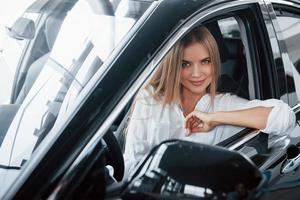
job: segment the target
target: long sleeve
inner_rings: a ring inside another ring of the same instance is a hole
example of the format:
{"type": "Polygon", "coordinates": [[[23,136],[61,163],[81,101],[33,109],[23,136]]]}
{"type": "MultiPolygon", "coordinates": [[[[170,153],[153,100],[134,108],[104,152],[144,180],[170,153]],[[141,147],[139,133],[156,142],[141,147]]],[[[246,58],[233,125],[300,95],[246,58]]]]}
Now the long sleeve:
{"type": "Polygon", "coordinates": [[[285,134],[285,132],[289,129],[294,127],[295,123],[295,115],[291,108],[290,109],[289,105],[280,100],[276,99],[260,100],[255,100],[249,101],[236,96],[237,95],[229,95],[231,96],[231,100],[229,104],[232,110],[237,110],[251,108],[260,106],[263,107],[272,107],[272,109],[270,113],[269,114],[266,127],[262,130],[260,131],[267,133],[271,133],[276,135],[285,134]]]}

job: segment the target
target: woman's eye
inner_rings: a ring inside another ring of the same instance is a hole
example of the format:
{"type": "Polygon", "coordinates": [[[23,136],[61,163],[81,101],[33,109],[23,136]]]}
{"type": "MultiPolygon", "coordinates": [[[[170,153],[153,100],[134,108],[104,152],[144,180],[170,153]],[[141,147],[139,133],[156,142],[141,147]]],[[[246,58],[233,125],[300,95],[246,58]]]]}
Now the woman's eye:
{"type": "Polygon", "coordinates": [[[209,60],[203,60],[202,63],[204,65],[210,64],[211,61],[209,60]]]}
{"type": "Polygon", "coordinates": [[[190,64],[185,62],[183,62],[182,65],[183,68],[191,66],[190,65],[190,64]]]}

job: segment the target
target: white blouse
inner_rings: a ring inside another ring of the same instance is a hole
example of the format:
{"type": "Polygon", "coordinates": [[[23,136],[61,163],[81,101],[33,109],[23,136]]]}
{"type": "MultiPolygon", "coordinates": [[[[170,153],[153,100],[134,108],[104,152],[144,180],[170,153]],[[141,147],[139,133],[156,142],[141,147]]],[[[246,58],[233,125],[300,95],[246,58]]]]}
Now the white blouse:
{"type": "MultiPolygon", "coordinates": [[[[208,132],[194,133],[190,136],[186,136],[184,126],[185,118],[179,104],[166,105],[164,106],[153,98],[150,91],[143,89],[138,95],[136,99],[133,112],[130,119],[127,131],[124,161],[125,159],[125,171],[126,175],[131,171],[135,164],[136,164],[141,160],[143,156],[147,155],[153,147],[165,140],[170,139],[179,139],[202,143],[209,144],[216,144],[240,131],[244,128],[242,127],[227,125],[216,126],[214,129],[208,132]]],[[[197,104],[195,109],[200,111],[209,113],[221,111],[231,111],[243,109],[260,106],[267,107],[273,107],[268,117],[266,128],[260,131],[267,133],[279,135],[284,134],[295,125],[295,115],[291,108],[287,104],[280,100],[275,99],[263,100],[254,100],[250,101],[228,93],[223,94],[218,94],[214,99],[214,104],[212,107],[209,93],[204,95],[197,104]]]]}

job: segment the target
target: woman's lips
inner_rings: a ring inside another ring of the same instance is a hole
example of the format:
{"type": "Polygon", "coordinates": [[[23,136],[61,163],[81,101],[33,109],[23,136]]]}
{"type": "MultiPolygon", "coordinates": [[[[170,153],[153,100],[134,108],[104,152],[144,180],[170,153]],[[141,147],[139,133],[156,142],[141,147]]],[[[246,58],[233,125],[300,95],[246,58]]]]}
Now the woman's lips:
{"type": "Polygon", "coordinates": [[[189,81],[193,84],[192,85],[196,86],[200,86],[204,83],[205,79],[204,80],[196,81],[189,81]]]}

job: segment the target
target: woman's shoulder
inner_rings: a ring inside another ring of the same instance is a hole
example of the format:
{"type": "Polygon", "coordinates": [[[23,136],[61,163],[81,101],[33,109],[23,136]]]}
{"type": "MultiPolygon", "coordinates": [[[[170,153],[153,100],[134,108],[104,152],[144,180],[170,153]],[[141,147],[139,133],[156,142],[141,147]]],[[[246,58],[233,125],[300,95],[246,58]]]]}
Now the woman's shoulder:
{"type": "Polygon", "coordinates": [[[229,93],[218,93],[215,97],[215,101],[220,102],[226,101],[235,102],[235,101],[242,102],[246,102],[250,100],[245,99],[240,97],[235,94],[229,93]]]}
{"type": "Polygon", "coordinates": [[[136,101],[141,103],[147,105],[157,104],[158,103],[155,99],[153,95],[154,94],[154,90],[153,87],[149,86],[147,86],[142,88],[141,88],[138,92],[136,96],[136,101]]]}
{"type": "Polygon", "coordinates": [[[153,95],[154,90],[150,88],[141,88],[138,92],[134,100],[133,105],[134,111],[132,117],[138,119],[145,119],[150,120],[148,119],[153,119],[160,113],[163,108],[163,105],[154,98],[153,95]]]}
{"type": "MultiPolygon", "coordinates": [[[[217,105],[221,103],[229,102],[236,97],[234,96],[236,95],[234,95],[230,93],[217,93],[214,98],[213,101],[215,105],[217,105]]],[[[210,98],[212,98],[211,95],[210,98]]]]}
{"type": "Polygon", "coordinates": [[[230,93],[219,93],[215,96],[214,101],[214,105],[216,110],[224,110],[224,111],[236,108],[241,106],[249,102],[249,100],[242,98],[234,94],[230,93]]]}

